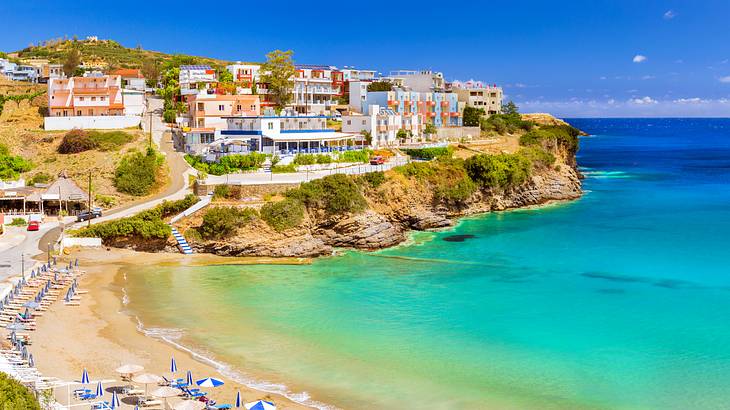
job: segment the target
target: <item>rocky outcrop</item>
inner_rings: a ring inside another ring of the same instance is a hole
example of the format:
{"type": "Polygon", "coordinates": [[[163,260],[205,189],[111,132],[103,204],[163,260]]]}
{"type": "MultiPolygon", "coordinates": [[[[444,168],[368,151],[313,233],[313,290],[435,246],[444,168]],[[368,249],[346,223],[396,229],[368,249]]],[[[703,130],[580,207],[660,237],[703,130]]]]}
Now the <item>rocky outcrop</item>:
{"type": "Polygon", "coordinates": [[[396,245],[406,239],[403,229],[388,220],[382,215],[370,210],[359,214],[351,215],[321,225],[315,229],[315,236],[327,244],[334,247],[344,247],[362,249],[379,249],[396,245]]]}

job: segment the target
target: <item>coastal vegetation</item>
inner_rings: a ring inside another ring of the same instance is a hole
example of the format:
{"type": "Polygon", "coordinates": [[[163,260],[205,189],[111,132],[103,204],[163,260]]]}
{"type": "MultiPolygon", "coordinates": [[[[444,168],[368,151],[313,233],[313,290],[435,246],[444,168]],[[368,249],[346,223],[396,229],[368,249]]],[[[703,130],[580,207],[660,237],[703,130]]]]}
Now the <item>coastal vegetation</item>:
{"type": "Polygon", "coordinates": [[[203,215],[202,224],[196,230],[204,239],[218,239],[231,236],[235,232],[238,227],[251,221],[258,216],[257,212],[251,208],[241,208],[225,206],[218,206],[207,209],[203,215]]]}
{"type": "Polygon", "coordinates": [[[46,93],[46,90],[38,90],[40,91],[9,95],[4,95],[0,94],[0,114],[2,114],[4,105],[6,101],[13,101],[18,102],[25,100],[31,101],[40,96],[46,93]]]}
{"type": "Polygon", "coordinates": [[[294,164],[289,164],[285,165],[273,165],[271,168],[272,173],[278,174],[281,173],[293,173],[297,172],[297,166],[294,164]]]}
{"type": "Polygon", "coordinates": [[[261,81],[268,84],[268,94],[274,104],[275,109],[280,112],[291,100],[292,96],[291,91],[294,82],[290,79],[295,75],[295,67],[292,59],[293,51],[289,50],[287,51],[275,50],[266,54],[267,61],[261,67],[262,76],[261,81]]]}
{"type": "Polygon", "coordinates": [[[367,85],[367,91],[369,92],[388,91],[392,91],[393,87],[393,86],[390,82],[386,81],[375,81],[367,85]]]}
{"type": "Polygon", "coordinates": [[[480,118],[486,114],[484,110],[485,109],[472,107],[470,106],[466,106],[463,111],[463,125],[466,126],[472,127],[476,126],[480,126],[480,118]]]}
{"type": "Polygon", "coordinates": [[[221,157],[218,162],[209,163],[205,162],[201,156],[185,154],[185,159],[192,167],[199,171],[205,172],[212,175],[222,175],[230,173],[246,171],[252,171],[261,168],[269,155],[257,152],[253,152],[249,154],[234,154],[221,157]]]}
{"type": "Polygon", "coordinates": [[[126,144],[134,140],[134,136],[124,131],[111,131],[107,132],[97,131],[89,131],[78,129],[74,129],[65,134],[57,150],[62,154],[74,154],[90,150],[107,151],[117,150],[126,144]]]}
{"type": "Polygon", "coordinates": [[[1,371],[0,373],[0,409],[5,410],[40,410],[40,406],[30,390],[22,384],[1,371]]]}
{"type": "Polygon", "coordinates": [[[144,239],[167,239],[171,233],[171,228],[163,219],[176,215],[198,202],[199,199],[194,195],[190,194],[183,199],[175,201],[163,201],[160,205],[130,217],[122,218],[115,220],[91,225],[72,232],[75,236],[84,237],[96,237],[100,238],[104,241],[113,240],[124,238],[136,237],[144,239]]]}
{"type": "Polygon", "coordinates": [[[160,171],[164,163],[164,157],[150,146],[144,153],[136,150],[130,152],[123,156],[116,168],[114,180],[115,187],[121,192],[135,196],[141,196],[148,195],[152,190],[160,181],[160,171]]]}
{"type": "Polygon", "coordinates": [[[304,215],[304,207],[299,200],[292,198],[284,198],[283,200],[274,202],[268,202],[262,206],[260,213],[262,218],[266,223],[277,231],[283,231],[297,226],[302,222],[304,215]]]}
{"type": "Polygon", "coordinates": [[[572,152],[578,151],[578,138],[580,131],[569,125],[558,125],[556,126],[548,126],[533,130],[522,135],[519,140],[520,145],[531,147],[538,146],[546,149],[550,149],[559,146],[563,146],[572,152]]]}
{"type": "Polygon", "coordinates": [[[417,148],[402,149],[403,152],[412,157],[417,159],[430,160],[435,158],[444,157],[448,157],[450,158],[453,154],[454,149],[448,146],[446,147],[417,148]]]}
{"type": "Polygon", "coordinates": [[[300,202],[310,210],[322,210],[328,215],[336,215],[351,212],[358,212],[363,210],[367,207],[367,203],[358,186],[354,181],[352,177],[342,174],[335,174],[309,182],[303,183],[297,188],[291,189],[285,192],[286,197],[300,202]]]}

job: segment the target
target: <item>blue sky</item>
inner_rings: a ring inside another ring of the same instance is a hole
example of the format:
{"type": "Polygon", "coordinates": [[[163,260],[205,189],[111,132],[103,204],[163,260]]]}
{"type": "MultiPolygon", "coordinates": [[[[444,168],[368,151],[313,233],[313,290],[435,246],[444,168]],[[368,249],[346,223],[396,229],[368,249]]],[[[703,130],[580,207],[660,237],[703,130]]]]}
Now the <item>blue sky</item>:
{"type": "Polygon", "coordinates": [[[42,40],[67,35],[92,35],[114,39],[131,48],[139,44],[146,49],[202,55],[231,60],[258,61],[271,49],[293,49],[297,63],[348,65],[379,70],[427,68],[443,72],[449,80],[477,79],[504,86],[507,97],[517,102],[524,111],[546,111],[561,116],[730,116],[730,36],[727,31],[730,16],[730,1],[623,1],[503,1],[336,2],[268,1],[234,2],[144,1],[104,2],[79,0],[61,5],[58,1],[0,1],[0,50],[12,51],[42,40]]]}

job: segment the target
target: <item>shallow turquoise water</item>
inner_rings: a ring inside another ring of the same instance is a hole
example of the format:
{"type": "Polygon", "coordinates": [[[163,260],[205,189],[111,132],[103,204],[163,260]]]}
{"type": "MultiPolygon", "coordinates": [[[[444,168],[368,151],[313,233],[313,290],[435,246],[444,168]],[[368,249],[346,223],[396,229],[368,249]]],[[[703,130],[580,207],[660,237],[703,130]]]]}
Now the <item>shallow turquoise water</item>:
{"type": "Polygon", "coordinates": [[[182,342],[231,365],[241,376],[285,384],[289,392],[308,392],[314,400],[345,408],[521,408],[716,409],[730,407],[730,270],[727,263],[730,226],[730,120],[575,120],[576,125],[597,135],[583,140],[579,161],[588,175],[583,187],[589,192],[579,201],[539,209],[500,213],[467,219],[448,232],[414,234],[412,244],[375,253],[348,252],[342,256],[317,260],[312,266],[238,266],[167,268],[156,267],[127,273],[129,307],[147,326],[184,329],[182,342]],[[459,242],[452,235],[474,235],[459,242]]]}

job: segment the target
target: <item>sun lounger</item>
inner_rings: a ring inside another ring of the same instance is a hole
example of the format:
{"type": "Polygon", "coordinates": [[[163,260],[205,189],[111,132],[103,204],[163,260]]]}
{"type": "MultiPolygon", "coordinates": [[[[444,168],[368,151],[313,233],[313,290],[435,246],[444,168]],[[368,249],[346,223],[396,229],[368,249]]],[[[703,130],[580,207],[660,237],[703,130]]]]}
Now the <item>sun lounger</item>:
{"type": "Polygon", "coordinates": [[[140,406],[145,407],[149,407],[162,405],[162,401],[158,400],[142,400],[139,404],[140,406]]]}

